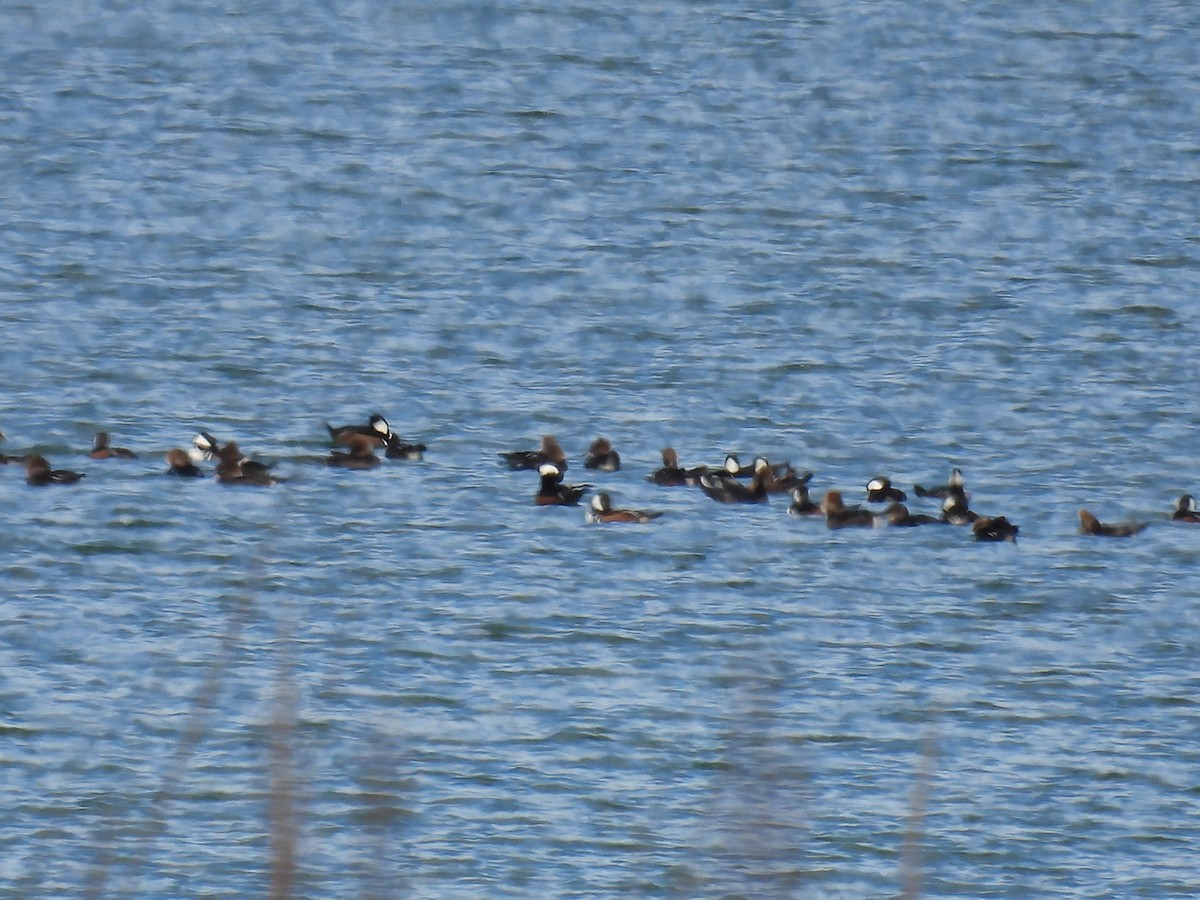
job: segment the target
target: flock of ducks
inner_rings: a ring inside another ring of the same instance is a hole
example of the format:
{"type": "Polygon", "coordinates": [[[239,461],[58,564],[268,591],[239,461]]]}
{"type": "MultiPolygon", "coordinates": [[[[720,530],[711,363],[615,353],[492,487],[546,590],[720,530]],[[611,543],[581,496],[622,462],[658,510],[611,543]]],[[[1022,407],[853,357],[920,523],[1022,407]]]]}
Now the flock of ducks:
{"type": "MultiPolygon", "coordinates": [[[[731,453],[720,466],[681,467],[674,448],[662,449],[662,467],[645,477],[656,485],[696,487],[715,501],[725,503],[765,503],[772,494],[789,494],[791,515],[822,517],[830,529],[861,527],[967,526],[977,542],[1015,542],[1020,528],[1003,516],[981,515],[970,509],[963,472],[953,468],[946,485],[930,488],[914,484],[915,496],[939,502],[938,514],[912,513],[906,505],[907,495],[884,476],[873,477],[865,486],[865,501],[884,508],[846,504],[842,491],[828,490],[819,504],[810,497],[809,485],[814,473],[794,469],[789,463],[773,464],[762,456],[746,467],[731,453]]],[[[204,430],[195,436],[188,451],[176,447],[166,452],[167,474],[178,477],[205,477],[203,462],[215,462],[214,477],[223,485],[269,486],[285,480],[272,473],[270,465],[247,458],[234,441],[223,443],[204,430]]],[[[399,438],[382,415],[373,414],[364,425],[327,426],[331,442],[347,449],[334,449],[322,461],[326,466],[350,469],[370,469],[381,465],[380,449],[388,459],[421,460],[427,446],[399,438]]],[[[501,460],[512,470],[536,470],[541,481],[534,502],[540,506],[577,506],[594,485],[564,483],[567,457],[553,435],[544,435],[537,449],[500,453],[501,460]]],[[[43,456],[35,453],[13,456],[0,453],[0,464],[23,463],[28,485],[77,484],[85,473],[53,468],[43,456]]],[[[585,510],[586,522],[643,524],[663,516],[661,511],[615,508],[608,492],[597,491],[585,510]]],[[[1129,537],[1147,528],[1148,522],[1102,523],[1086,509],[1079,510],[1081,534],[1111,537],[1129,537]]],[[[598,437],[590,446],[583,463],[586,469],[614,472],[621,468],[620,456],[607,439],[598,437]]],[[[132,450],[112,446],[107,432],[99,432],[89,455],[92,459],[136,459],[132,450]]],[[[1191,494],[1181,495],[1170,518],[1175,522],[1200,523],[1200,510],[1191,494]]]]}

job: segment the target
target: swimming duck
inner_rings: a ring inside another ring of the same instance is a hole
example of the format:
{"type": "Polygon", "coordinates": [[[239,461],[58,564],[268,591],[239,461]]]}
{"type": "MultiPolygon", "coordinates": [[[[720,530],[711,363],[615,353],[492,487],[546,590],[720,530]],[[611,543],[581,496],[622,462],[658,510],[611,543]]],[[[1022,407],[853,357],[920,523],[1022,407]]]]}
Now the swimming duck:
{"type": "Polygon", "coordinates": [[[93,448],[89,455],[91,459],[105,459],[110,458],[133,459],[137,458],[135,453],[125,448],[111,447],[109,441],[109,433],[101,431],[97,433],[94,439],[93,448]]]}
{"type": "Polygon", "coordinates": [[[905,492],[892,486],[890,479],[884,476],[877,476],[866,484],[867,502],[877,503],[890,502],[904,502],[907,498],[905,492]]]}
{"type": "Polygon", "coordinates": [[[218,465],[215,472],[218,482],[224,484],[254,486],[271,486],[283,480],[271,474],[270,469],[273,464],[265,464],[254,461],[242,455],[236,442],[230,441],[220,448],[217,455],[221,461],[218,465]]]}
{"type": "Polygon", "coordinates": [[[24,463],[27,485],[42,486],[53,484],[74,484],[84,477],[84,473],[80,473],[66,470],[53,470],[45,458],[37,454],[29,454],[24,459],[24,463]]]}
{"type": "Polygon", "coordinates": [[[377,467],[381,462],[374,452],[375,442],[369,437],[362,434],[354,433],[347,436],[345,443],[350,447],[349,452],[344,453],[335,451],[323,461],[328,466],[359,470],[363,470],[377,467]]]}
{"type": "Polygon", "coordinates": [[[826,516],[827,526],[831,529],[835,529],[847,527],[873,527],[877,524],[875,512],[855,506],[851,507],[845,507],[842,492],[835,490],[829,490],[826,494],[822,505],[822,509],[826,516]]]}
{"type": "Polygon", "coordinates": [[[631,523],[642,524],[662,516],[663,512],[627,509],[613,509],[609,493],[600,492],[591,498],[589,507],[585,512],[585,521],[589,523],[631,523]]]}
{"type": "Polygon", "coordinates": [[[974,538],[977,542],[1015,542],[1020,528],[1002,516],[996,517],[977,517],[972,524],[972,531],[974,538]]]}
{"type": "Polygon", "coordinates": [[[941,499],[945,499],[952,494],[965,491],[965,480],[963,474],[958,467],[951,470],[947,485],[931,488],[926,488],[919,484],[914,484],[914,491],[917,496],[941,499]]]}
{"type": "Polygon", "coordinates": [[[1097,536],[1118,537],[1129,537],[1138,533],[1146,528],[1148,523],[1130,521],[1112,524],[1101,523],[1095,516],[1085,509],[1080,509],[1079,513],[1080,527],[1080,534],[1097,536]]]}
{"type": "Polygon", "coordinates": [[[1188,494],[1183,494],[1178,500],[1174,511],[1171,517],[1172,521],[1190,523],[1200,523],[1200,510],[1198,510],[1196,501],[1192,495],[1188,494]]]}
{"type": "Polygon", "coordinates": [[[370,441],[372,446],[384,446],[387,458],[420,461],[427,447],[422,443],[407,442],[394,432],[385,418],[377,413],[371,415],[366,425],[347,425],[335,427],[326,422],[326,427],[333,442],[349,445],[359,438],[365,438],[370,441]]]}
{"type": "Polygon", "coordinates": [[[549,463],[561,472],[566,471],[568,467],[566,456],[556,440],[552,435],[543,435],[538,450],[530,451],[511,451],[498,454],[509,467],[515,470],[538,469],[544,464],[549,463]]]}
{"type": "Polygon", "coordinates": [[[912,514],[904,504],[895,501],[885,509],[881,515],[881,522],[890,527],[911,527],[928,524],[945,524],[944,520],[924,514],[912,514]]]}
{"type": "Polygon", "coordinates": [[[187,453],[179,448],[173,448],[165,454],[165,459],[169,467],[167,474],[183,477],[201,477],[205,474],[198,466],[193,463],[187,453]]]}
{"type": "Polygon", "coordinates": [[[769,493],[789,493],[798,487],[806,487],[813,476],[812,472],[799,472],[793,469],[789,463],[772,465],[764,458],[760,458],[756,462],[756,468],[761,461],[766,489],[769,493]]]}
{"type": "Polygon", "coordinates": [[[769,467],[764,465],[756,472],[749,485],[743,484],[727,473],[705,474],[700,477],[698,484],[707,496],[719,502],[736,503],[766,502],[768,498],[766,483],[769,467]]]}
{"type": "Polygon", "coordinates": [[[960,490],[949,494],[943,500],[941,521],[947,524],[956,525],[970,525],[979,518],[977,514],[969,509],[967,495],[960,490]]]}
{"type": "Polygon", "coordinates": [[[788,509],[788,514],[796,516],[812,516],[825,514],[820,504],[813,501],[808,492],[807,483],[792,488],[792,502],[788,509]]]}
{"type": "Polygon", "coordinates": [[[584,464],[586,469],[597,469],[610,472],[614,472],[620,470],[620,457],[611,444],[606,438],[600,437],[592,442],[586,455],[584,464]]]}
{"type": "Polygon", "coordinates": [[[538,472],[541,480],[539,489],[535,497],[536,505],[577,505],[581,497],[591,488],[590,484],[569,485],[562,482],[562,473],[556,465],[547,462],[538,467],[538,472]]]}
{"type": "Polygon", "coordinates": [[[663,467],[648,475],[646,481],[665,486],[688,486],[697,484],[700,477],[708,472],[708,468],[703,466],[691,469],[684,469],[679,466],[677,453],[672,447],[664,447],[662,451],[662,457],[663,467]]]}
{"type": "Polygon", "coordinates": [[[194,463],[216,460],[220,450],[220,442],[209,433],[202,431],[193,437],[192,446],[187,453],[189,457],[194,463]]]}

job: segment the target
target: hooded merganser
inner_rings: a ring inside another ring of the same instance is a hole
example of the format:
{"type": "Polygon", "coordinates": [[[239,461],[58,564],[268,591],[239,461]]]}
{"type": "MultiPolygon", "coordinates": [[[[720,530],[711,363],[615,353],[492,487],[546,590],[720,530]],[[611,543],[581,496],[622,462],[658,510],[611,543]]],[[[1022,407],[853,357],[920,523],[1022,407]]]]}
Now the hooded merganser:
{"type": "Polygon", "coordinates": [[[760,461],[764,472],[764,482],[768,493],[781,493],[790,492],[799,487],[806,487],[813,476],[812,472],[799,472],[792,468],[789,462],[772,466],[765,458],[759,458],[756,462],[756,467],[760,461]]]}
{"type": "Polygon", "coordinates": [[[881,515],[881,522],[890,527],[910,527],[928,524],[945,524],[944,520],[924,514],[911,514],[904,504],[895,501],[885,509],[881,515]]]}
{"type": "Polygon", "coordinates": [[[1198,510],[1196,501],[1192,495],[1188,494],[1182,494],[1176,503],[1175,509],[1171,517],[1172,521],[1190,523],[1200,523],[1200,510],[1198,510]]]}
{"type": "Polygon", "coordinates": [[[581,497],[591,488],[590,484],[569,485],[562,482],[562,472],[554,464],[546,462],[539,466],[538,471],[541,481],[535,499],[536,505],[577,505],[581,497]]]}
{"type": "Polygon", "coordinates": [[[872,503],[895,502],[904,502],[907,498],[905,492],[892,486],[890,479],[884,476],[877,476],[866,484],[867,500],[872,503]]]}
{"type": "Polygon", "coordinates": [[[826,493],[822,506],[826,516],[827,526],[831,529],[835,529],[847,527],[875,527],[877,520],[876,514],[869,510],[858,507],[845,507],[841,491],[831,490],[826,493]]]}
{"type": "Polygon", "coordinates": [[[1129,537],[1138,533],[1146,528],[1148,523],[1130,521],[1112,524],[1101,523],[1095,516],[1085,509],[1080,509],[1079,513],[1080,527],[1080,533],[1086,535],[1114,537],[1129,537]]]}
{"type": "Polygon", "coordinates": [[[952,494],[964,491],[965,481],[963,474],[959,468],[953,468],[946,485],[933,488],[926,488],[919,484],[914,484],[914,491],[917,496],[941,499],[945,499],[952,494]]]}
{"type": "Polygon", "coordinates": [[[220,448],[218,455],[221,461],[218,465],[215,472],[218,481],[223,484],[255,486],[270,486],[283,480],[272,475],[270,469],[273,464],[265,464],[254,461],[242,455],[236,442],[230,441],[220,448]]]}
{"type": "Polygon", "coordinates": [[[367,425],[347,425],[336,427],[325,423],[333,442],[349,445],[358,438],[367,438],[373,446],[382,446],[386,448],[385,454],[388,458],[418,460],[423,459],[423,454],[427,447],[422,443],[410,443],[405,441],[391,429],[389,424],[383,416],[377,413],[370,415],[367,425]]]}
{"type": "Polygon", "coordinates": [[[974,538],[977,542],[1015,542],[1020,528],[1002,516],[996,517],[977,517],[972,524],[972,531],[974,538]]]}
{"type": "Polygon", "coordinates": [[[698,483],[706,495],[719,502],[732,503],[750,503],[767,502],[768,494],[766,482],[770,468],[763,459],[749,485],[743,484],[726,473],[706,474],[701,476],[698,483]]]}
{"type": "Polygon", "coordinates": [[[179,448],[173,448],[165,454],[165,459],[169,467],[167,474],[184,477],[201,477],[205,474],[198,466],[193,463],[187,453],[179,448]]]}
{"type": "Polygon", "coordinates": [[[585,512],[585,521],[589,523],[633,523],[642,524],[662,516],[663,512],[628,509],[613,509],[610,496],[604,492],[598,492],[591,500],[589,507],[585,512]]]}
{"type": "Polygon", "coordinates": [[[788,514],[796,516],[816,516],[825,514],[820,504],[813,501],[808,492],[807,483],[792,488],[792,502],[788,509],[788,514]]]}
{"type": "Polygon", "coordinates": [[[361,470],[377,467],[381,462],[374,452],[375,442],[369,437],[362,434],[355,433],[347,436],[344,442],[350,447],[349,452],[344,453],[335,451],[323,461],[327,466],[361,470]]]}
{"type": "Polygon", "coordinates": [[[689,486],[697,484],[700,477],[708,472],[708,468],[703,466],[691,469],[684,469],[679,466],[676,451],[669,446],[662,449],[662,457],[663,467],[647,476],[646,480],[662,486],[689,486]]]}
{"type": "Polygon", "coordinates": [[[948,494],[943,501],[941,521],[947,524],[956,525],[969,525],[978,519],[978,515],[969,509],[966,492],[959,491],[948,494]]]}
{"type": "Polygon", "coordinates": [[[220,449],[220,442],[209,433],[202,431],[193,437],[192,446],[187,453],[192,462],[198,463],[217,459],[220,449]]]}
{"type": "Polygon", "coordinates": [[[53,484],[74,484],[84,477],[84,473],[80,473],[66,470],[53,470],[45,458],[37,454],[29,454],[24,459],[27,485],[42,486],[53,484]]]}
{"type": "Polygon", "coordinates": [[[568,466],[565,454],[553,436],[543,434],[538,451],[511,451],[498,454],[510,468],[515,470],[538,469],[544,464],[550,463],[561,472],[567,471],[568,466]]]}
{"type": "Polygon", "coordinates": [[[137,458],[135,453],[127,449],[118,447],[111,447],[109,441],[109,434],[103,431],[96,433],[93,448],[89,455],[93,459],[119,458],[124,459],[133,459],[137,458]]]}
{"type": "Polygon", "coordinates": [[[592,442],[586,455],[584,464],[586,469],[597,469],[610,472],[614,472],[620,470],[620,459],[619,455],[612,446],[611,442],[605,438],[599,437],[592,442]]]}

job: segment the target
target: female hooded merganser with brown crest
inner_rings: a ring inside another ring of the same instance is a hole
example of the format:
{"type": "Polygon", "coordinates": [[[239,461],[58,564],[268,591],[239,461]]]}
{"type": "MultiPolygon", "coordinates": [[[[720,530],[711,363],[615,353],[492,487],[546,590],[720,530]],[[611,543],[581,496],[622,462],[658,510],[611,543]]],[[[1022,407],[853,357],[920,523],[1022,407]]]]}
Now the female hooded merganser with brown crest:
{"type": "Polygon", "coordinates": [[[84,477],[84,473],[80,473],[66,470],[53,470],[45,458],[37,454],[31,454],[24,457],[24,464],[27,484],[35,486],[43,486],[53,484],[74,484],[84,477]]]}
{"type": "Polygon", "coordinates": [[[1138,533],[1145,529],[1149,523],[1129,521],[1111,524],[1102,523],[1086,509],[1080,509],[1079,513],[1080,527],[1081,534],[1095,536],[1118,537],[1129,537],[1138,533]]]}
{"type": "Polygon", "coordinates": [[[848,527],[875,527],[877,520],[876,514],[870,510],[859,507],[845,507],[841,491],[831,490],[826,493],[822,506],[826,518],[827,526],[831,529],[836,529],[848,527]]]}
{"type": "Polygon", "coordinates": [[[334,451],[325,460],[326,466],[360,470],[376,468],[381,462],[374,452],[375,442],[366,435],[358,434],[351,434],[344,442],[351,448],[345,453],[334,451]]]}
{"type": "Polygon", "coordinates": [[[612,446],[611,442],[605,438],[599,437],[592,442],[586,455],[584,464],[586,469],[595,469],[610,472],[614,472],[620,470],[620,456],[612,446]]]}
{"type": "Polygon", "coordinates": [[[877,503],[892,502],[904,502],[907,498],[905,492],[893,486],[888,478],[884,476],[877,476],[866,484],[867,502],[877,503]]]}
{"type": "Polygon", "coordinates": [[[254,486],[271,486],[283,480],[272,475],[269,470],[273,464],[265,464],[254,461],[242,455],[236,442],[230,441],[219,449],[218,456],[221,461],[218,465],[215,472],[218,482],[222,484],[254,486]]]}
{"type": "Polygon", "coordinates": [[[1171,520],[1176,522],[1193,523],[1200,523],[1200,510],[1198,510],[1196,501],[1192,495],[1183,493],[1177,501],[1171,520]]]}
{"type": "Polygon", "coordinates": [[[708,468],[703,466],[691,469],[684,469],[679,466],[677,453],[672,447],[665,447],[662,451],[662,457],[663,467],[648,475],[646,480],[662,486],[689,486],[697,484],[701,476],[708,473],[708,468]]]}
{"type": "Polygon", "coordinates": [[[539,490],[535,497],[535,504],[540,505],[577,505],[581,497],[591,488],[590,484],[569,485],[562,482],[562,472],[554,464],[546,462],[539,467],[540,485],[539,490]]]}
{"type": "Polygon", "coordinates": [[[894,502],[885,509],[881,515],[880,520],[883,524],[889,527],[912,527],[929,524],[945,524],[944,520],[924,514],[912,514],[904,504],[899,502],[894,502]]]}
{"type": "Polygon", "coordinates": [[[93,459],[105,459],[110,458],[133,459],[137,458],[135,453],[124,448],[110,446],[109,433],[101,431],[97,433],[94,440],[93,448],[89,455],[93,459]]]}
{"type": "Polygon", "coordinates": [[[977,517],[972,524],[972,531],[974,538],[977,542],[1015,542],[1020,528],[1002,516],[996,517],[977,517]]]}
{"type": "Polygon", "coordinates": [[[513,451],[497,454],[505,461],[509,468],[515,470],[538,469],[543,465],[548,463],[554,466],[560,473],[566,471],[568,467],[566,456],[556,440],[552,435],[543,435],[538,450],[530,451],[513,451]]]}
{"type": "Polygon", "coordinates": [[[769,495],[765,484],[769,474],[769,467],[763,459],[760,466],[748,486],[725,473],[707,474],[701,476],[698,483],[706,495],[719,502],[732,503],[752,503],[767,502],[769,495]]]}
{"type": "Polygon", "coordinates": [[[951,471],[947,485],[931,488],[927,488],[919,484],[914,484],[914,491],[917,496],[941,499],[945,499],[953,494],[965,492],[965,479],[960,469],[955,468],[951,471]]]}
{"type": "Polygon", "coordinates": [[[193,463],[187,453],[179,448],[173,448],[165,454],[165,459],[169,467],[167,474],[183,477],[201,477],[205,474],[198,466],[193,463]]]}
{"type": "Polygon", "coordinates": [[[662,516],[663,512],[628,509],[613,509],[609,494],[600,492],[591,498],[589,507],[585,512],[585,521],[589,523],[626,523],[643,524],[662,516]]]}

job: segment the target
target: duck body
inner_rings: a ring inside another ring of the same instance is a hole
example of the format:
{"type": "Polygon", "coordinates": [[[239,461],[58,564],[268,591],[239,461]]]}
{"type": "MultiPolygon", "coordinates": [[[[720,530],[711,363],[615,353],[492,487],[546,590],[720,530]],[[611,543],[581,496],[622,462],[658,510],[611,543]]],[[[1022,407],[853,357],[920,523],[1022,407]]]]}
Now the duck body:
{"type": "Polygon", "coordinates": [[[971,527],[974,539],[978,542],[1016,542],[1020,527],[1012,523],[1004,516],[992,517],[984,517],[980,516],[975,519],[971,527]]]}
{"type": "Polygon", "coordinates": [[[659,469],[647,476],[647,481],[664,486],[692,486],[698,484],[700,477],[710,472],[707,467],[699,467],[691,469],[686,469],[679,466],[677,453],[673,448],[667,447],[662,450],[663,466],[659,469]]]}
{"type": "Polygon", "coordinates": [[[888,506],[881,515],[880,521],[888,527],[912,527],[930,524],[946,524],[942,519],[924,514],[912,514],[903,503],[895,502],[888,506]]]}
{"type": "Polygon", "coordinates": [[[620,457],[608,439],[601,437],[593,441],[585,457],[584,466],[588,469],[595,469],[610,472],[614,472],[620,469],[620,457]]]}
{"type": "Polygon", "coordinates": [[[1200,523],[1200,511],[1197,507],[1197,503],[1193,496],[1189,494],[1183,494],[1178,500],[1174,511],[1171,517],[1171,521],[1186,523],[1200,523]]]}
{"type": "Polygon", "coordinates": [[[187,453],[179,448],[173,448],[165,454],[165,459],[169,467],[166,474],[182,477],[201,477],[205,474],[199,467],[193,463],[187,453]]]}
{"type": "Polygon", "coordinates": [[[137,458],[135,453],[125,448],[111,446],[109,433],[101,431],[97,433],[94,439],[93,448],[89,455],[93,459],[106,459],[110,458],[131,459],[137,458]]]}
{"type": "Polygon", "coordinates": [[[543,463],[539,468],[540,484],[539,489],[535,497],[535,504],[541,506],[572,506],[577,505],[581,497],[592,488],[590,484],[569,485],[562,482],[562,473],[553,463],[543,463]]]}
{"type": "Polygon", "coordinates": [[[27,484],[35,486],[45,486],[55,484],[73,484],[85,477],[84,473],[80,473],[67,470],[53,470],[45,458],[37,454],[30,454],[23,458],[27,484]]]}
{"type": "Polygon", "coordinates": [[[1080,527],[1080,533],[1085,535],[1111,537],[1130,537],[1140,532],[1146,528],[1149,523],[1128,521],[1119,523],[1106,524],[1101,522],[1091,513],[1085,509],[1080,509],[1079,513],[1080,527]]]}
{"type": "Polygon", "coordinates": [[[820,516],[825,514],[822,506],[811,499],[806,484],[794,487],[791,494],[792,501],[788,509],[789,515],[798,516],[820,516]]]}
{"type": "Polygon", "coordinates": [[[593,497],[585,514],[585,519],[589,524],[598,523],[608,524],[617,523],[642,524],[649,522],[662,516],[663,512],[655,511],[613,508],[610,496],[604,492],[599,492],[593,497]]]}
{"type": "Polygon", "coordinates": [[[946,485],[933,488],[927,488],[919,484],[914,484],[914,493],[919,497],[945,499],[956,492],[964,492],[965,479],[960,469],[954,468],[951,472],[946,485]]]}
{"type": "Polygon", "coordinates": [[[539,469],[543,464],[551,464],[562,473],[568,469],[566,456],[556,440],[552,435],[543,435],[538,450],[513,451],[505,452],[498,454],[510,469],[517,470],[539,469]]]}
{"type": "Polygon", "coordinates": [[[381,461],[374,451],[375,442],[368,436],[356,433],[349,436],[347,443],[350,448],[348,452],[334,452],[324,460],[326,466],[357,470],[364,470],[374,468],[380,465],[381,461]]]}
{"type": "Polygon", "coordinates": [[[877,523],[876,513],[860,507],[845,507],[841,491],[831,490],[826,493],[822,506],[828,528],[835,529],[850,527],[875,527],[877,523]]]}
{"type": "Polygon", "coordinates": [[[726,503],[756,503],[767,502],[769,496],[766,486],[767,471],[763,470],[755,474],[749,485],[743,484],[734,477],[726,473],[706,474],[700,477],[698,484],[702,491],[713,500],[726,503]]]}

